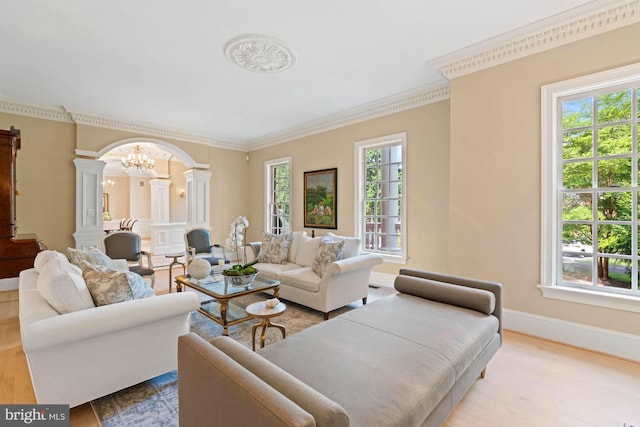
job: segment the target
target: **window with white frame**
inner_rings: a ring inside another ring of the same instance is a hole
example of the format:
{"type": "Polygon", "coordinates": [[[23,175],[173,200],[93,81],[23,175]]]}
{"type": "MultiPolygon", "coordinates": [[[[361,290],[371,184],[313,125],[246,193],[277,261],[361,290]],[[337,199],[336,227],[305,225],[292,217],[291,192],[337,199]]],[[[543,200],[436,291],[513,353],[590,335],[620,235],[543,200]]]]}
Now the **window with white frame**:
{"type": "Polygon", "coordinates": [[[640,157],[638,143],[638,125],[640,118],[640,64],[542,87],[543,122],[542,285],[544,295],[597,305],[613,306],[622,301],[626,310],[639,311],[640,239],[640,157]],[[559,290],[572,291],[562,294],[559,290]]]}
{"type": "Polygon", "coordinates": [[[361,240],[361,251],[377,253],[383,255],[387,261],[398,262],[406,262],[405,201],[405,173],[406,133],[401,133],[355,143],[356,175],[355,180],[357,184],[355,197],[357,201],[355,223],[358,236],[361,240]]]}
{"type": "Polygon", "coordinates": [[[284,158],[265,162],[265,179],[266,185],[265,192],[266,196],[265,217],[265,230],[275,234],[279,234],[286,231],[290,231],[291,227],[291,157],[284,158]]]}

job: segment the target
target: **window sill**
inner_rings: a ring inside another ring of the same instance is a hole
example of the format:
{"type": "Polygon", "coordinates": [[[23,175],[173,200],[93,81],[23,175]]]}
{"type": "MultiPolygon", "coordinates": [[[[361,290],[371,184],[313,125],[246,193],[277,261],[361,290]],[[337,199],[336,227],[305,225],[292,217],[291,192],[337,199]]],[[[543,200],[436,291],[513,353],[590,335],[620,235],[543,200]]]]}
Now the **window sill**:
{"type": "Polygon", "coordinates": [[[634,312],[640,312],[640,298],[625,295],[613,294],[609,294],[582,289],[559,286],[538,285],[542,292],[543,297],[572,302],[627,311],[634,312]]]}
{"type": "Polygon", "coordinates": [[[382,256],[385,262],[393,263],[398,264],[406,264],[407,258],[403,256],[391,255],[383,254],[377,253],[382,256]]]}

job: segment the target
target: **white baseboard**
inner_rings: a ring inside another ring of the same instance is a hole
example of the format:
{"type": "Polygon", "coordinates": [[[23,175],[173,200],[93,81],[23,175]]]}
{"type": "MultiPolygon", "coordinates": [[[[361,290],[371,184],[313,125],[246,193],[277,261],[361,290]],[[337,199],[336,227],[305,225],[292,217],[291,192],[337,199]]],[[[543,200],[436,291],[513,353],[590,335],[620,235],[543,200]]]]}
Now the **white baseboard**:
{"type": "Polygon", "coordinates": [[[15,290],[19,289],[18,288],[18,278],[17,277],[13,278],[6,278],[0,279],[0,291],[15,290]]]}
{"type": "Polygon", "coordinates": [[[594,351],[607,354],[629,360],[640,362],[640,336],[590,326],[508,309],[503,309],[503,327],[506,329],[594,351]]]}

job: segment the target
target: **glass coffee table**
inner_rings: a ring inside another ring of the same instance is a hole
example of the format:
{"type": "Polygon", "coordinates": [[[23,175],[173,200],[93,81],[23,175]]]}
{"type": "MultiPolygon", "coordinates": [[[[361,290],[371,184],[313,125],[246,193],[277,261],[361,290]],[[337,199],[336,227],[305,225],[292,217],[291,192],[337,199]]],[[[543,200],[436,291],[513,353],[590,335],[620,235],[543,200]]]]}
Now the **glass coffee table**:
{"type": "Polygon", "coordinates": [[[198,311],[207,317],[223,326],[223,335],[228,335],[228,327],[253,318],[245,312],[245,308],[238,304],[233,300],[243,296],[265,291],[273,291],[273,297],[278,299],[280,283],[279,281],[260,277],[259,274],[250,285],[241,287],[232,286],[225,281],[223,277],[219,276],[210,276],[204,279],[198,280],[192,278],[188,275],[182,275],[175,278],[177,292],[182,292],[184,287],[190,288],[212,298],[214,300],[202,302],[198,311]]]}

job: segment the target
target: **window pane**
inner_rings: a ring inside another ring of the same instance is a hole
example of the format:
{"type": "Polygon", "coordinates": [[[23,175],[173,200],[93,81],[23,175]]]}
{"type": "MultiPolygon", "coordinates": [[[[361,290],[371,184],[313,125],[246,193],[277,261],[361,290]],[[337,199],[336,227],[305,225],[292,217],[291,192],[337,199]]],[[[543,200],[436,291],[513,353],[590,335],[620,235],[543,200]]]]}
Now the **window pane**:
{"type": "Polygon", "coordinates": [[[563,129],[570,129],[593,125],[593,97],[588,97],[576,100],[566,101],[562,103],[563,129]]]}
{"type": "Polygon", "coordinates": [[[627,187],[631,185],[631,158],[622,158],[620,159],[614,159],[598,161],[598,187],[606,187],[610,188],[615,187],[627,187]]]}
{"type": "Polygon", "coordinates": [[[563,224],[562,267],[562,280],[566,282],[591,285],[593,283],[592,270],[592,257],[593,251],[592,247],[591,226],[582,224],[563,224]]]}
{"type": "Polygon", "coordinates": [[[366,182],[375,182],[379,181],[381,177],[381,173],[379,168],[377,167],[368,167],[366,171],[366,182]]]}
{"type": "Polygon", "coordinates": [[[364,185],[362,189],[364,202],[364,231],[363,246],[367,249],[381,253],[398,254],[402,253],[400,233],[400,218],[403,216],[401,198],[403,171],[402,144],[393,143],[385,146],[378,145],[376,149],[369,149],[363,148],[364,161],[359,173],[363,173],[364,185]]]}
{"type": "Polygon", "coordinates": [[[598,285],[601,286],[627,289],[631,289],[631,274],[632,270],[630,260],[614,258],[598,257],[598,285]]]}
{"type": "Polygon", "coordinates": [[[571,162],[563,164],[563,184],[564,188],[592,188],[592,162],[571,162]]]}
{"type": "Polygon", "coordinates": [[[605,155],[626,154],[631,152],[632,148],[632,129],[631,125],[620,125],[616,126],[609,126],[598,129],[598,155],[605,155]]]}
{"type": "Polygon", "coordinates": [[[372,216],[376,214],[376,212],[375,208],[376,204],[375,201],[366,201],[365,204],[365,215],[369,216],[371,215],[372,216]]]}
{"type": "Polygon", "coordinates": [[[380,160],[380,151],[378,150],[366,150],[365,153],[365,165],[369,166],[374,165],[376,165],[380,160]]]}
{"type": "Polygon", "coordinates": [[[631,119],[632,108],[631,107],[631,90],[625,90],[627,91],[622,91],[605,94],[598,96],[597,102],[598,106],[598,123],[606,123],[617,122],[631,119]]]}
{"type": "Polygon", "coordinates": [[[589,193],[565,193],[563,196],[563,211],[562,220],[591,220],[593,215],[592,210],[592,195],[589,193]]]}
{"type": "Polygon", "coordinates": [[[283,163],[281,164],[271,164],[269,170],[269,204],[268,229],[273,233],[277,234],[289,230],[290,226],[290,163],[283,163]]]}
{"type": "Polygon", "coordinates": [[[627,255],[631,255],[631,240],[632,236],[631,231],[631,226],[626,225],[608,224],[598,225],[598,253],[618,254],[627,255]]]}
{"type": "Polygon", "coordinates": [[[630,221],[632,217],[632,199],[631,192],[600,192],[598,195],[598,220],[615,221],[630,221]]]}
{"type": "Polygon", "coordinates": [[[591,128],[586,130],[565,132],[563,136],[563,158],[566,159],[591,157],[593,153],[593,132],[591,128]]]}
{"type": "Polygon", "coordinates": [[[562,228],[563,232],[563,256],[566,253],[583,254],[591,255],[593,253],[592,244],[592,234],[591,225],[587,224],[564,224],[562,228]]]}
{"type": "Polygon", "coordinates": [[[585,255],[563,254],[562,269],[563,274],[562,277],[563,282],[573,283],[585,285],[592,285],[593,281],[592,264],[592,260],[591,256],[586,257],[585,255]]]}
{"type": "Polygon", "coordinates": [[[380,184],[372,183],[366,185],[366,198],[369,199],[377,199],[381,197],[381,191],[380,184]]]}

